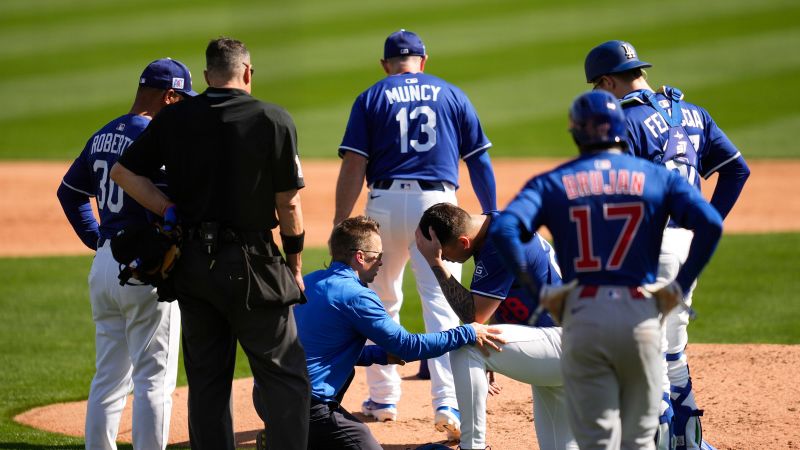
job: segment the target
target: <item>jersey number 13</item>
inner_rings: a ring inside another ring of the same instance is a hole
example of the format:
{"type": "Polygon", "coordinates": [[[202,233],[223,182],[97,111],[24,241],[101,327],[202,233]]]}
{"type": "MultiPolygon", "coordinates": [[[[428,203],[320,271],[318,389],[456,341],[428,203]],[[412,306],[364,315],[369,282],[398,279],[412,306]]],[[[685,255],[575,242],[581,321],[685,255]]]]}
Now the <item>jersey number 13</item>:
{"type": "Polygon", "coordinates": [[[394,119],[399,123],[400,133],[401,153],[407,153],[409,145],[417,152],[428,152],[436,143],[436,112],[428,106],[423,105],[415,107],[409,114],[407,108],[403,107],[397,114],[394,119]],[[417,122],[420,128],[419,133],[425,134],[427,138],[426,142],[420,144],[420,140],[408,138],[409,125],[410,121],[415,121],[420,118],[417,122]],[[423,122],[421,116],[424,116],[426,120],[423,122]]]}

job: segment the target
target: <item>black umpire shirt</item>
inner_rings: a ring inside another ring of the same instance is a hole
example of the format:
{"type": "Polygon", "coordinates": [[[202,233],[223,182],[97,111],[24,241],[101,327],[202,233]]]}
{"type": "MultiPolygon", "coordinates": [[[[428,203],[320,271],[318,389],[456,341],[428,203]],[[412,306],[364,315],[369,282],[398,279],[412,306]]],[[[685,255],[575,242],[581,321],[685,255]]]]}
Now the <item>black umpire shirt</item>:
{"type": "Polygon", "coordinates": [[[164,108],[118,160],[122,165],[136,174],[145,175],[163,166],[166,170],[170,199],[176,203],[179,217],[184,225],[193,226],[203,222],[214,222],[237,231],[265,231],[279,225],[275,210],[275,193],[305,187],[296,146],[297,139],[295,126],[289,114],[279,106],[258,100],[242,90],[225,88],[208,88],[203,94],[164,108]]]}

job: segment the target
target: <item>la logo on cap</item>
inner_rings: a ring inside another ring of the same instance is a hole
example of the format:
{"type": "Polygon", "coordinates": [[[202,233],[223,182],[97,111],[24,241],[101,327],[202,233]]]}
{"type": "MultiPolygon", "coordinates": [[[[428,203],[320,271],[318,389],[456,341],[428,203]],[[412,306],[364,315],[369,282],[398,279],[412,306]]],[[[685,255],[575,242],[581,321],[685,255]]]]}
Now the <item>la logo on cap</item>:
{"type": "Polygon", "coordinates": [[[184,78],[179,78],[175,77],[177,78],[172,78],[172,88],[175,89],[183,89],[184,87],[184,78]]]}

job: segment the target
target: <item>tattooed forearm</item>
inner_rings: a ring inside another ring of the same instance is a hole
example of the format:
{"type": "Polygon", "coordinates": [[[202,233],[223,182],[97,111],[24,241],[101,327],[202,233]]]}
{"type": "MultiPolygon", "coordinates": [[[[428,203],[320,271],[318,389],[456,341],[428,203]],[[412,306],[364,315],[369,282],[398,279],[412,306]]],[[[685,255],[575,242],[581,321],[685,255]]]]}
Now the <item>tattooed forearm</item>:
{"type": "Polygon", "coordinates": [[[463,323],[471,323],[475,321],[475,304],[471,292],[464,288],[454,276],[446,273],[441,267],[433,266],[432,270],[437,279],[446,299],[456,314],[463,323]]]}

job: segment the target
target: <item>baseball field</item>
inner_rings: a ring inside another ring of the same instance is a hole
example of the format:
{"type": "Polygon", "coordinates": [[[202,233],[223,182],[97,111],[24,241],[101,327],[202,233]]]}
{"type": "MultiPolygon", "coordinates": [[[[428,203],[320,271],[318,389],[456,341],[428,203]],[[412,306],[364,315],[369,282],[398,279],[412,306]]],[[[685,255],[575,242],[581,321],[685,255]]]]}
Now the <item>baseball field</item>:
{"type": "MultiPolygon", "coordinates": [[[[327,261],[324,245],[332,217],[333,188],[338,166],[335,155],[354,97],[382,75],[378,62],[386,34],[402,27],[420,33],[431,57],[425,70],[459,85],[475,104],[492,147],[502,206],[528,178],[576,154],[566,129],[566,109],[572,99],[588,88],[583,79],[583,58],[590,47],[612,38],[634,42],[642,59],[655,64],[648,72],[651,85],[669,84],[680,87],[691,101],[705,106],[747,159],[753,174],[729,219],[719,249],[700,279],[695,299],[699,317],[690,327],[690,359],[707,439],[719,449],[800,449],[800,390],[796,384],[800,360],[800,251],[800,147],[795,136],[800,124],[800,51],[800,4],[794,0],[726,0],[661,2],[622,0],[611,5],[579,0],[553,2],[459,0],[384,2],[349,0],[246,1],[64,0],[3,0],[0,9],[0,199],[0,449],[83,449],[81,408],[94,370],[94,334],[86,280],[92,257],[73,234],[56,201],[55,191],[67,166],[95,130],[130,107],[139,73],[148,62],[166,55],[183,61],[194,71],[196,90],[202,90],[203,49],[210,38],[228,34],[248,44],[256,70],[253,95],[285,106],[295,117],[308,188],[302,193],[311,249],[305,255],[305,270],[317,270],[327,261]]],[[[503,394],[490,400],[489,442],[496,449],[535,448],[529,389],[505,379],[503,394]]],[[[427,382],[407,380],[398,424],[369,424],[386,448],[401,449],[443,438],[432,431],[427,382]]],[[[237,438],[242,448],[251,448],[257,422],[247,402],[250,372],[241,353],[237,370],[237,438]]],[[[413,331],[422,331],[418,299],[407,271],[402,323],[413,331]]],[[[173,428],[174,448],[185,448],[184,390],[177,393],[173,428]]],[[[364,398],[364,382],[356,382],[344,404],[354,408],[364,398]]],[[[466,177],[458,198],[469,209],[478,210],[466,177]]],[[[403,370],[410,377],[417,370],[414,362],[403,370]]],[[[129,436],[129,422],[121,430],[121,440],[129,436]]],[[[714,178],[703,189],[709,197],[714,178]]],[[[178,385],[186,386],[182,369],[178,385]]]]}

